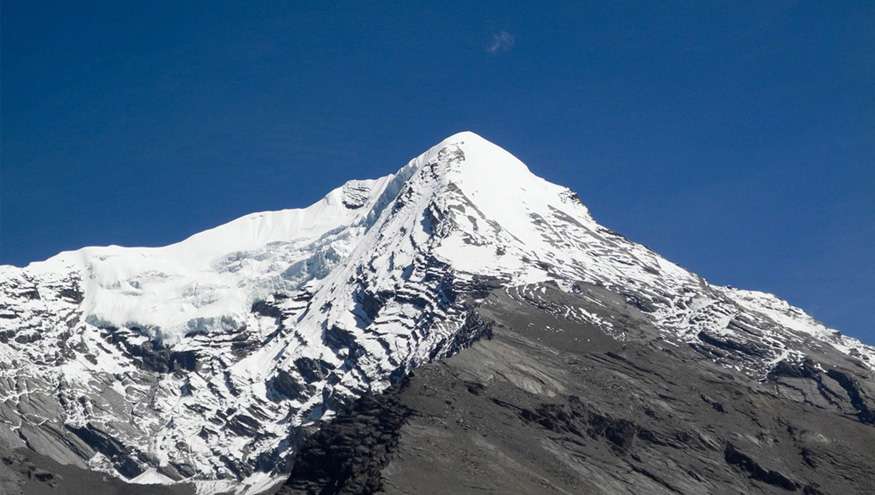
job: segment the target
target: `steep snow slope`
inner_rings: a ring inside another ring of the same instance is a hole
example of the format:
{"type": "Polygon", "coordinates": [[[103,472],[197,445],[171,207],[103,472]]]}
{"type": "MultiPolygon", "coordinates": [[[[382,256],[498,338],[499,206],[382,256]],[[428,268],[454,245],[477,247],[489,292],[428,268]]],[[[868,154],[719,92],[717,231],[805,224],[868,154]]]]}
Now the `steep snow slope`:
{"type": "MultiPolygon", "coordinates": [[[[540,179],[508,152],[468,131],[445,139],[394,174],[372,181],[350,181],[309,208],[249,215],[167,247],[155,248],[100,247],[67,252],[24,268],[0,267],[0,441],[30,448],[55,458],[133,479],[149,471],[148,479],[200,480],[208,492],[208,480],[235,479],[260,483],[297,444],[299,427],[330,416],[338,405],[367,391],[378,390],[416,366],[454,352],[485,330],[470,311],[491,291],[502,290],[532,299],[530,283],[550,281],[569,293],[582,281],[619,294],[646,314],[668,344],[691,346],[715,361],[759,378],[780,362],[796,363],[826,347],[837,349],[868,367],[875,365],[873,349],[820,325],[800,310],[769,295],[716,286],[596,223],[573,191],[540,179]]],[[[625,331],[621,324],[578,307],[545,304],[543,309],[592,323],[621,341],[625,331]]]]}

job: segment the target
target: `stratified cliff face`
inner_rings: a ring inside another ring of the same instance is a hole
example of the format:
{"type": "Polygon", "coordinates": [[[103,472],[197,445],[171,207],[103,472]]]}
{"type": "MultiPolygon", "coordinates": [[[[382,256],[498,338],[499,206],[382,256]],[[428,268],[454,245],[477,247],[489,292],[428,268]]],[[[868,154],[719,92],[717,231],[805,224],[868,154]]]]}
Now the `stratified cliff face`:
{"type": "MultiPolygon", "coordinates": [[[[349,181],[309,208],[252,214],[162,248],[93,247],[65,253],[23,268],[0,266],[0,442],[8,448],[34,452],[58,462],[140,483],[192,484],[202,493],[257,493],[281,482],[293,467],[288,458],[331,432],[305,440],[308,434],[362,397],[375,397],[423,364],[422,376],[443,365],[429,364],[477,345],[445,363],[455,362],[517,334],[534,343],[552,336],[579,347],[581,357],[601,355],[594,343],[637,351],[623,365],[677,377],[673,381],[703,380],[692,388],[704,388],[709,376],[731,377],[737,388],[721,400],[702,390],[703,402],[714,412],[767,390],[779,404],[800,404],[838,425],[871,426],[875,350],[821,325],[800,310],[771,295],[716,286],[596,223],[575,193],[539,178],[509,153],[471,132],[451,136],[381,180],[349,181]],[[533,318],[523,325],[507,319],[517,305],[533,318]],[[493,330],[497,321],[509,330],[493,330]]],[[[542,372],[555,391],[532,377],[514,383],[512,368],[497,372],[484,363],[482,373],[491,373],[543,401],[518,404],[499,409],[530,429],[540,424],[545,439],[569,427],[591,437],[585,424],[598,415],[642,425],[640,420],[586,400],[596,396],[581,384],[606,384],[608,367],[567,365],[559,377],[542,372]],[[555,426],[549,417],[557,406],[573,425],[555,426]]],[[[756,478],[774,471],[741,440],[721,437],[721,461],[756,478]]],[[[387,463],[392,450],[405,448],[407,417],[396,445],[379,451],[387,463]]],[[[620,389],[604,396],[633,407],[637,399],[620,389]]],[[[413,400],[416,378],[400,393],[402,402],[413,400]]],[[[649,377],[635,394],[653,396],[649,377]]],[[[539,358],[523,346],[519,363],[539,358]]],[[[383,468],[369,461],[369,482],[383,468]]]]}

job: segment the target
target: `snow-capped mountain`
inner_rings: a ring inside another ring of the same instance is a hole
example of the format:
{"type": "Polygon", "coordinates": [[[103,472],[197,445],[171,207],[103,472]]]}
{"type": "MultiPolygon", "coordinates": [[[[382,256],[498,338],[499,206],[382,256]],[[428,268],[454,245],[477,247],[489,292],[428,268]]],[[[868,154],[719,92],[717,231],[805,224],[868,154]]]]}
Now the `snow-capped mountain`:
{"type": "MultiPolygon", "coordinates": [[[[282,459],[297,448],[303,427],[331,417],[339,406],[367,392],[380,391],[416,367],[459,351],[488,329],[471,311],[495,290],[533,302],[546,283],[572,295],[582,283],[610,290],[644,313],[667,346],[689,346],[716,363],[760,380],[776,367],[800,367],[821,354],[838,352],[869,370],[875,369],[875,350],[818,323],[802,311],[769,294],[717,286],[597,223],[574,192],[539,178],[510,153],[469,131],[448,137],[394,173],[378,179],[350,181],[307,208],[252,214],[161,248],[91,247],[63,253],[23,268],[0,266],[0,444],[32,449],[59,462],[81,466],[137,482],[196,482],[202,494],[229,489],[254,492],[283,478],[282,459]]],[[[626,329],[609,314],[551,300],[540,309],[570,320],[586,322],[622,342],[626,329]]]]}

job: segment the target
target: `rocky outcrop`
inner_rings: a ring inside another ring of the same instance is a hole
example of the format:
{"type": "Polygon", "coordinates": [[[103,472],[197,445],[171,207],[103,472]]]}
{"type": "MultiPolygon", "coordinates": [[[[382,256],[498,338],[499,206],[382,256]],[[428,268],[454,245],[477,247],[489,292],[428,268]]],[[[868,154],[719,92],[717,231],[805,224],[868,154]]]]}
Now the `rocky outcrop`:
{"type": "Polygon", "coordinates": [[[765,483],[790,491],[795,491],[799,489],[799,483],[795,482],[779,472],[765,468],[749,456],[739,451],[733,444],[728,443],[724,451],[724,457],[727,463],[738,468],[741,471],[748,474],[751,479],[765,483]]]}
{"type": "Polygon", "coordinates": [[[383,488],[382,471],[389,462],[398,442],[399,431],[411,412],[398,398],[401,385],[391,388],[380,394],[367,394],[341,411],[335,419],[320,428],[302,444],[290,461],[293,466],[289,480],[276,495],[310,494],[329,495],[364,495],[378,492],[383,488]]]}

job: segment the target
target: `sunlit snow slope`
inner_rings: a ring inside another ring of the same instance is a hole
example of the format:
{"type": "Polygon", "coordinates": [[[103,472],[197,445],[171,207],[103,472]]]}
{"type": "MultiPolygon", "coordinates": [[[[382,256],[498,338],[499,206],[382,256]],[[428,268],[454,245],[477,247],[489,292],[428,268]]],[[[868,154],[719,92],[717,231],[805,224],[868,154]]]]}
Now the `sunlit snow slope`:
{"type": "MultiPolygon", "coordinates": [[[[714,361],[757,377],[779,363],[797,363],[818,349],[835,348],[870,368],[875,362],[874,350],[819,324],[803,312],[770,295],[716,286],[596,223],[574,192],[539,178],[511,154],[471,132],[463,132],[447,138],[397,171],[378,180],[349,181],[309,208],[251,214],[169,246],[157,248],[88,247],[21,268],[0,266],[0,442],[33,449],[63,462],[99,469],[130,480],[199,480],[205,492],[224,490],[229,480],[242,480],[234,488],[260,487],[281,476],[279,460],[295,448],[300,426],[330,416],[338,405],[368,390],[380,390],[417,365],[454,353],[485,330],[469,311],[493,290],[525,295],[531,283],[554,282],[563,290],[574,291],[576,282],[594,283],[620,295],[647,314],[668,344],[697,346],[714,361]]],[[[548,311],[591,322],[619,340],[625,338],[622,326],[576,307],[544,307],[548,311]]]]}

